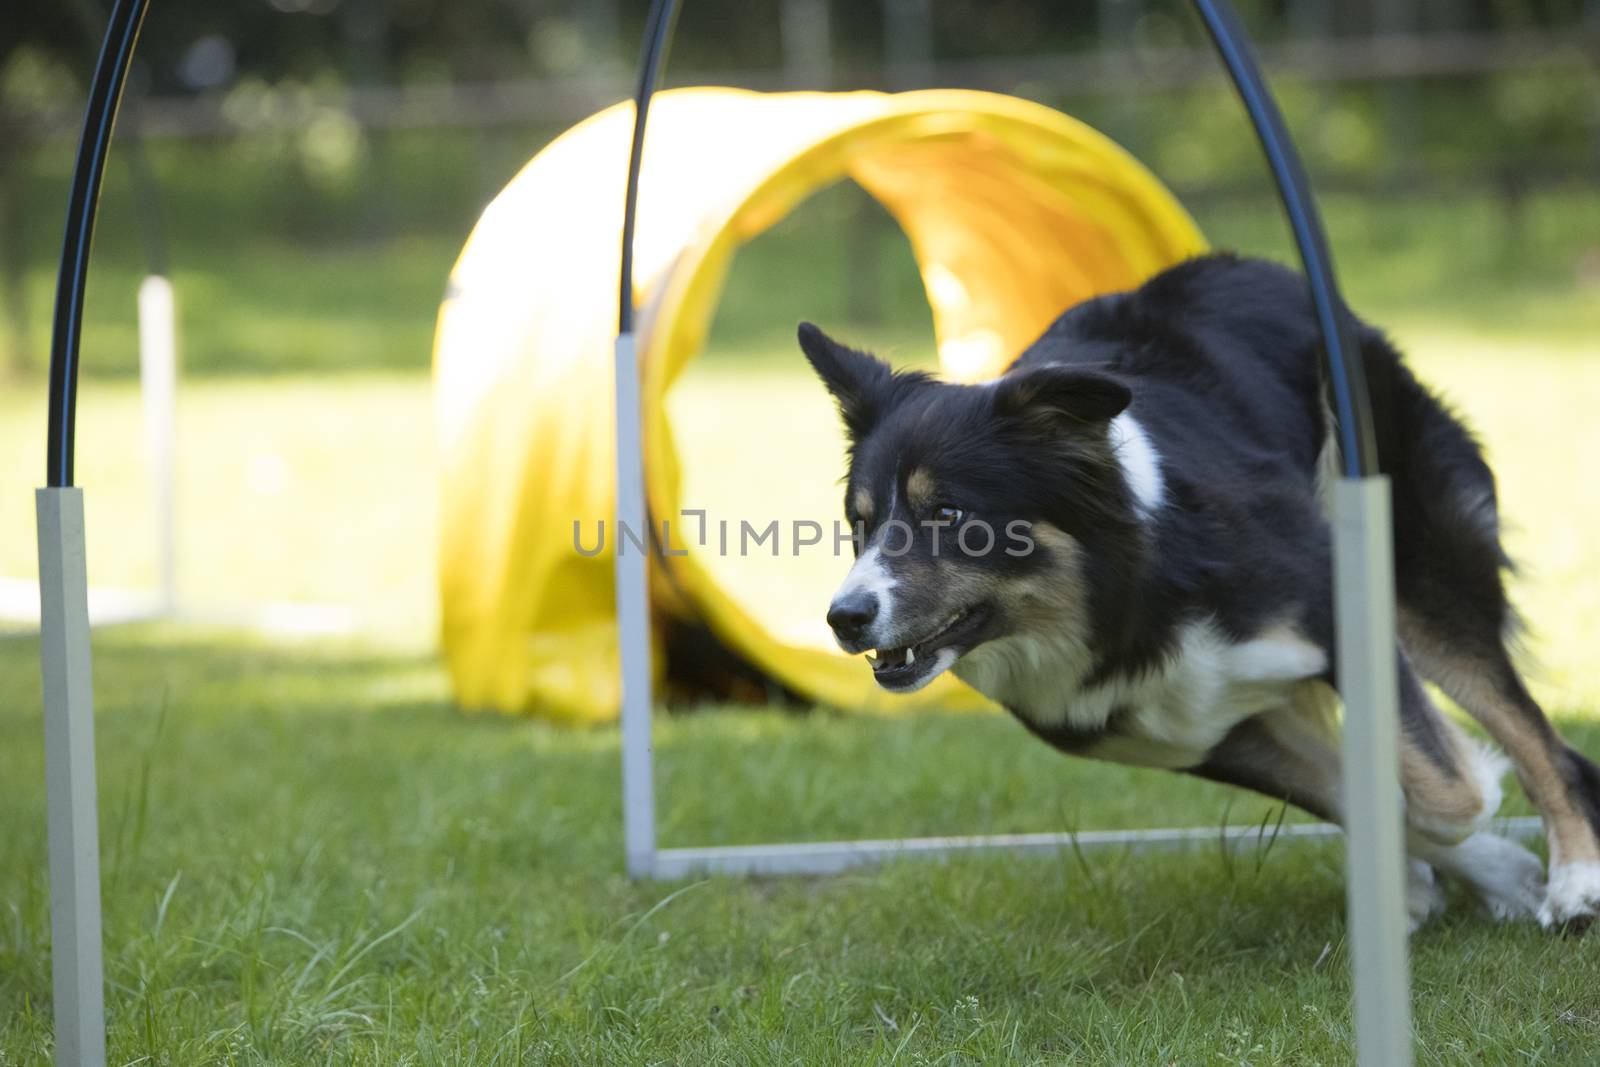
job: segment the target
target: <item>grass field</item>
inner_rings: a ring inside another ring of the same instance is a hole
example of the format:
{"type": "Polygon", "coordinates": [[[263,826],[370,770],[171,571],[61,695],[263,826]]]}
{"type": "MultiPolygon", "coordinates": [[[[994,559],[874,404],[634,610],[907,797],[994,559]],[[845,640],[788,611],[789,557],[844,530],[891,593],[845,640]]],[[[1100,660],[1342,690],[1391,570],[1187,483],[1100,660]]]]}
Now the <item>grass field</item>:
{"type": "MultiPolygon", "coordinates": [[[[1349,1061],[1339,850],[1318,845],[1135,858],[1105,854],[1026,860],[973,858],[934,868],[906,863],[834,879],[634,885],[620,876],[616,734],[454,716],[428,658],[251,646],[182,632],[120,631],[101,636],[97,665],[113,1062],[180,1064],[862,1063],[1335,1064],[1349,1061]]],[[[658,735],[664,839],[672,843],[858,835],[1260,821],[1267,806],[1211,786],[1062,761],[999,717],[933,715],[909,724],[876,718],[724,711],[664,721],[658,735]]],[[[1589,1063],[1600,1032],[1600,961],[1593,943],[1483,923],[1467,907],[1415,939],[1419,1049],[1423,1063],[1589,1063]]],[[[49,1029],[42,791],[32,642],[0,643],[0,686],[28,696],[0,715],[0,813],[0,1063],[42,1063],[49,1029]]],[[[1585,722],[1579,739],[1593,749],[1600,732],[1585,722]]]]}
{"type": "MultiPolygon", "coordinates": [[[[935,868],[906,863],[832,879],[634,884],[621,877],[616,734],[453,715],[429,658],[255,646],[187,633],[118,630],[99,638],[97,663],[112,1062],[166,1064],[857,1063],[1340,1064],[1350,1057],[1339,850],[1321,844],[1137,858],[1101,853],[1042,859],[970,858],[935,868]]],[[[1268,806],[1208,785],[1061,760],[999,717],[930,715],[913,724],[867,717],[722,710],[664,721],[657,734],[663,833],[667,843],[1165,824],[1259,823],[1268,806]]],[[[1600,960],[1593,943],[1485,923],[1464,906],[1414,939],[1420,1060],[1424,1063],[1589,1063],[1600,1033],[1600,960]]],[[[49,1034],[42,788],[32,641],[0,642],[0,686],[25,696],[0,715],[0,1012],[0,1064],[44,1063],[49,1034]]],[[[1592,751],[1600,729],[1573,724],[1592,751]]]]}
{"type": "MultiPolygon", "coordinates": [[[[276,600],[323,600],[353,608],[363,628],[353,640],[276,641],[211,627],[142,626],[98,633],[96,674],[112,1062],[120,1064],[1339,1064],[1351,1061],[1340,852],[1334,845],[1210,848],[1179,856],[972,857],[935,867],[903,863],[829,879],[630,884],[622,875],[616,732],[458,715],[434,654],[434,475],[426,355],[432,311],[455,241],[432,234],[375,247],[203,246],[180,274],[190,368],[180,406],[183,594],[198,607],[276,600]]],[[[1580,261],[1600,237],[1595,199],[1552,199],[1531,207],[1526,246],[1508,244],[1481,202],[1366,215],[1330,205],[1355,301],[1385,324],[1481,430],[1501,474],[1539,694],[1582,748],[1600,753],[1600,678],[1591,665],[1600,623],[1600,503],[1589,489],[1600,463],[1600,319],[1580,261]]],[[[1271,823],[1272,805],[1207,784],[1064,760],[1000,717],[931,714],[911,719],[724,706],[659,720],[657,747],[662,840],[673,845],[914,834],[1271,823]]],[[[674,403],[692,494],[722,512],[833,514],[838,443],[826,402],[801,370],[787,336],[794,318],[812,316],[911,358],[923,350],[902,261],[885,260],[882,321],[850,323],[833,244],[802,241],[808,224],[833,234],[850,217],[828,203],[739,262],[711,356],[689,370],[674,403]],[[747,443],[775,423],[791,429],[764,452],[747,443]]],[[[1591,1064],[1600,1045],[1600,944],[1485,923],[1464,902],[1413,941],[1420,1062],[1591,1064]]],[[[15,633],[0,644],[0,1067],[48,1062],[50,1033],[42,753],[35,642],[15,633]]],[[[139,587],[154,577],[135,391],[125,377],[133,267],[113,250],[90,310],[97,373],[84,384],[78,468],[89,498],[93,581],[139,587]]],[[[43,383],[28,378],[0,394],[0,577],[34,573],[29,492],[43,468],[43,383]]],[[[836,574],[778,566],[743,576],[755,604],[823,597],[836,574]]],[[[1227,242],[1274,252],[1274,215],[1220,213],[1206,225],[1227,242]]]]}

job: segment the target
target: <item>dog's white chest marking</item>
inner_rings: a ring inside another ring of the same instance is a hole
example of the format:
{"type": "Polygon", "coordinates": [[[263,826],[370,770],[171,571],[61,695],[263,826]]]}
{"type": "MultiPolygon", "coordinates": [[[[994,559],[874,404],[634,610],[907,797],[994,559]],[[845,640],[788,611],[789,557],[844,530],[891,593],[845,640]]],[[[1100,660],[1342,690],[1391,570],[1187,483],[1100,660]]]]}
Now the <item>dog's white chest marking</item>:
{"type": "Polygon", "coordinates": [[[1261,712],[1284,706],[1297,685],[1323,672],[1327,661],[1321,650],[1287,628],[1269,629],[1244,642],[1230,642],[1209,622],[1185,625],[1172,654],[1161,666],[1134,677],[1116,677],[1089,687],[1081,685],[1091,659],[1082,644],[1013,637],[978,649],[958,664],[957,673],[979,690],[1043,728],[1060,727],[1087,734],[1107,729],[1107,737],[1086,750],[1084,754],[1125,762],[1172,768],[1193,766],[1237,724],[1261,712]]]}

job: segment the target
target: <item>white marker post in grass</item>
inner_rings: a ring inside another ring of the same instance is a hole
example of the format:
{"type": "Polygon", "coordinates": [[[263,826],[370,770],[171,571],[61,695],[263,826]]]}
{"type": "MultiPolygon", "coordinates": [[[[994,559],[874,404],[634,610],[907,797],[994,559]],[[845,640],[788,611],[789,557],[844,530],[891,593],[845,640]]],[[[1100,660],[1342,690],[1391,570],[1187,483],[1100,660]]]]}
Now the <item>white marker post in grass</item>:
{"type": "Polygon", "coordinates": [[[640,385],[634,332],[620,334],[615,341],[616,495],[613,541],[622,694],[621,736],[626,869],[631,877],[651,877],[655,874],[656,838],[651,717],[653,704],[647,552],[649,543],[642,449],[640,385]],[[637,538],[630,552],[627,531],[637,538]]]}
{"type": "Polygon", "coordinates": [[[96,783],[83,498],[81,488],[40,488],[36,493],[38,529],[41,627],[41,662],[43,683],[54,1014],[56,1024],[54,1062],[63,1067],[104,1067],[105,1033],[96,783]]]}
{"type": "Polygon", "coordinates": [[[1365,1067],[1404,1067],[1412,1063],[1412,1045],[1403,820],[1398,763],[1398,676],[1390,483],[1386,477],[1340,478],[1334,489],[1333,537],[1338,685],[1345,708],[1342,769],[1344,818],[1347,835],[1346,881],[1359,1063],[1365,1067]]]}
{"type": "Polygon", "coordinates": [[[166,617],[177,611],[176,451],[175,404],[177,372],[177,329],[174,291],[169,279],[160,275],[146,276],[138,292],[138,316],[141,390],[148,466],[150,472],[159,565],[157,613],[166,617]]]}

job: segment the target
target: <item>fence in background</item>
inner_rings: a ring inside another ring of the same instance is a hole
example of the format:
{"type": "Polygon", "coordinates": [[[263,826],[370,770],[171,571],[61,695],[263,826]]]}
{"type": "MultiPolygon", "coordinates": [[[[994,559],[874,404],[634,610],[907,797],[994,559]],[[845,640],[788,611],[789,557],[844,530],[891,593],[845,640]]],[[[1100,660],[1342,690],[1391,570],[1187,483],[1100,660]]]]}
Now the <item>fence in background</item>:
{"type": "MultiPolygon", "coordinates": [[[[826,38],[810,20],[795,17],[795,24],[813,27],[809,32],[786,33],[784,65],[773,69],[704,70],[676,75],[668,84],[715,84],[759,90],[936,86],[1041,95],[1134,96],[1223,83],[1213,55],[1204,48],[1106,48],[1090,52],[968,59],[929,59],[920,47],[905,47],[905,30],[896,30],[895,44],[880,66],[842,68],[833,62],[826,38]]],[[[1263,65],[1276,77],[1322,85],[1400,81],[1530,70],[1566,58],[1600,64],[1600,32],[1589,41],[1579,34],[1549,32],[1390,34],[1371,37],[1292,41],[1261,47],[1263,65]]],[[[630,95],[631,87],[623,74],[601,73],[484,83],[412,87],[360,87],[307,93],[307,104],[337,106],[362,127],[376,131],[448,127],[477,128],[530,123],[569,124],[630,95]]],[[[150,98],[140,103],[140,124],[148,135],[191,138],[224,137],[240,132],[219,95],[186,98],[150,98]]],[[[80,118],[73,103],[27,115],[28,126],[42,138],[72,138],[80,118]]],[[[788,0],[789,6],[824,7],[816,0],[788,0]]],[[[887,5],[903,21],[907,0],[887,5]]]]}

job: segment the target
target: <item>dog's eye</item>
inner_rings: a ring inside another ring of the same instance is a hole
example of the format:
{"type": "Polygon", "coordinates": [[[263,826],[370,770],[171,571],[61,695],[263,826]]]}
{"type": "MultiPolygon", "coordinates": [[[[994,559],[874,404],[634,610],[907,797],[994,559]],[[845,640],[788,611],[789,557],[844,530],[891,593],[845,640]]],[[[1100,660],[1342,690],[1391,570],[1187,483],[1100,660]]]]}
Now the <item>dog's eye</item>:
{"type": "Polygon", "coordinates": [[[962,509],[947,505],[935,508],[935,521],[959,526],[964,520],[967,514],[962,509]]]}

